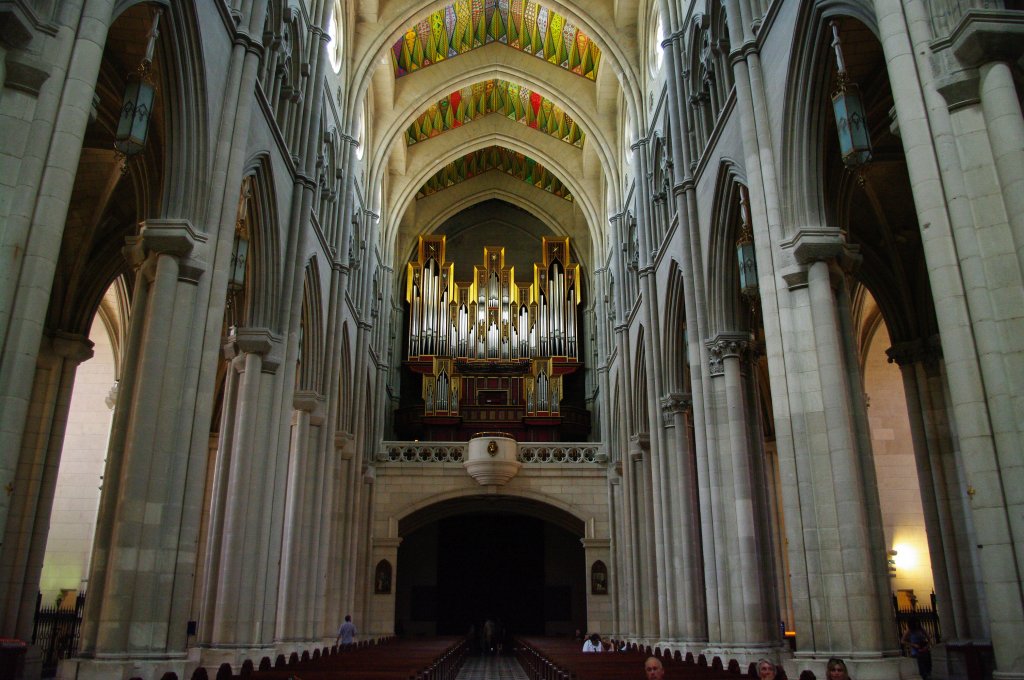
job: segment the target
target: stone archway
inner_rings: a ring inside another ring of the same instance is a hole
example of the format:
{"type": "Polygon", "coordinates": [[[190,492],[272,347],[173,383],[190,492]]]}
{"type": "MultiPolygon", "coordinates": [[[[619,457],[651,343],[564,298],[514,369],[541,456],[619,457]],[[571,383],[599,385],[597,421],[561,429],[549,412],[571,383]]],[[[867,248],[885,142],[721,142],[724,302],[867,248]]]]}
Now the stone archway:
{"type": "MultiPolygon", "coordinates": [[[[442,502],[415,512],[398,523],[402,542],[397,551],[397,576],[395,588],[395,619],[398,629],[411,634],[461,634],[472,628],[481,634],[488,619],[495,625],[491,649],[510,634],[568,634],[586,624],[587,575],[583,522],[557,509],[532,500],[506,496],[470,496],[442,502]]],[[[478,644],[487,647],[481,635],[478,644]]]]}

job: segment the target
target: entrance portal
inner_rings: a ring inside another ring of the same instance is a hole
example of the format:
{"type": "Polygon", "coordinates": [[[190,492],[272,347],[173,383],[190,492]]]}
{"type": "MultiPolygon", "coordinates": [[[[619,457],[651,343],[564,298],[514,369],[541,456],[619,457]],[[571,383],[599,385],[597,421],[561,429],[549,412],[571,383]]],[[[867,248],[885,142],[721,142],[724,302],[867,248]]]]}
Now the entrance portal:
{"type": "Polygon", "coordinates": [[[481,633],[485,622],[491,619],[498,634],[568,634],[586,624],[585,564],[580,534],[546,520],[517,513],[497,511],[462,512],[424,524],[404,536],[398,552],[398,571],[396,583],[396,624],[408,634],[463,634],[472,628],[481,633]]]}

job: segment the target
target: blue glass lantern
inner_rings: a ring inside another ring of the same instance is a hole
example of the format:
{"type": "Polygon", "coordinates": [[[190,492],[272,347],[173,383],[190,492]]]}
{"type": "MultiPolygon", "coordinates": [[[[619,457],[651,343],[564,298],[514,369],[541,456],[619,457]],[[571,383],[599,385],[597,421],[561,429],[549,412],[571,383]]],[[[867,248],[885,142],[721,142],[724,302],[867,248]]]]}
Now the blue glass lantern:
{"type": "Polygon", "coordinates": [[[155,86],[149,73],[148,65],[144,63],[137,72],[130,76],[126,87],[114,144],[116,150],[125,156],[132,156],[139,153],[144,149],[148,133],[149,123],[155,98],[155,86]]]}
{"type": "Polygon", "coordinates": [[[833,40],[832,45],[835,50],[838,70],[836,90],[831,95],[838,134],[841,154],[845,166],[854,169],[870,161],[872,155],[868,122],[859,88],[856,83],[851,82],[845,69],[845,63],[842,54],[837,22],[832,22],[833,40]]]}
{"type": "Polygon", "coordinates": [[[131,74],[128,78],[114,141],[115,150],[124,157],[130,157],[141,152],[145,147],[151,117],[155,101],[156,87],[150,71],[156,39],[159,34],[158,29],[160,14],[159,9],[154,16],[152,25],[148,38],[146,53],[135,73],[131,74]]]}
{"type": "Polygon", "coordinates": [[[741,296],[746,299],[753,299],[757,297],[759,288],[757,268],[749,206],[749,197],[745,187],[739,186],[740,198],[740,211],[742,224],[740,234],[735,244],[739,267],[740,289],[741,296]]]}

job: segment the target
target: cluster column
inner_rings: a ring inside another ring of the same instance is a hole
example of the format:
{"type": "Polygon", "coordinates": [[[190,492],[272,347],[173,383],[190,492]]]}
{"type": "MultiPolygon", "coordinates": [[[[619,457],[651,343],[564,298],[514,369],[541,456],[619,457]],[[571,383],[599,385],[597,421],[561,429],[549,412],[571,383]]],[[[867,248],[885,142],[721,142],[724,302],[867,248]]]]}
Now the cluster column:
{"type": "Polygon", "coordinates": [[[202,341],[196,306],[197,285],[206,268],[206,237],[196,232],[188,221],[150,220],[143,224],[140,236],[129,238],[125,253],[137,271],[122,374],[111,432],[98,517],[80,647],[82,658],[64,662],[78,678],[106,677],[141,661],[181,673],[186,655],[187,629],[196,561],[206,449],[194,451],[189,447],[195,396],[188,387],[197,370],[190,360],[202,341]]]}

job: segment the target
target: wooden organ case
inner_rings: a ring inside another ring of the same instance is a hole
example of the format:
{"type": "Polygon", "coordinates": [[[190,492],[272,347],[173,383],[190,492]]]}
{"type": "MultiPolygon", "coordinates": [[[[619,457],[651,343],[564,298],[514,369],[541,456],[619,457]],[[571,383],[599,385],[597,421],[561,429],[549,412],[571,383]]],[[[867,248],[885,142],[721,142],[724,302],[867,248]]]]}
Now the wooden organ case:
{"type": "Polygon", "coordinates": [[[445,236],[420,236],[417,260],[408,263],[406,293],[408,320],[406,372],[401,406],[396,414],[396,429],[401,438],[434,441],[463,441],[482,431],[503,431],[522,441],[585,441],[590,429],[590,416],[583,406],[582,389],[573,388],[573,375],[581,368],[579,338],[580,266],[570,261],[570,239],[542,238],[542,261],[534,264],[531,283],[516,282],[514,267],[506,267],[504,247],[485,246],[482,264],[474,265],[472,282],[454,281],[454,262],[447,261],[445,236]]]}

